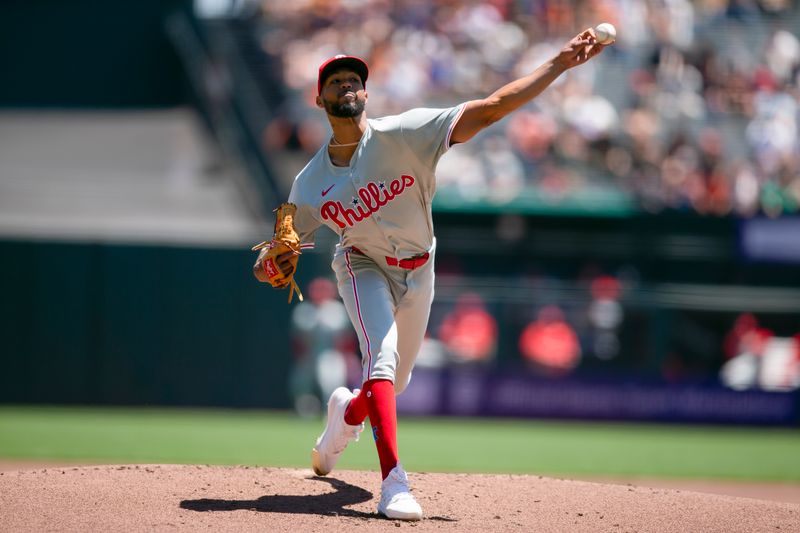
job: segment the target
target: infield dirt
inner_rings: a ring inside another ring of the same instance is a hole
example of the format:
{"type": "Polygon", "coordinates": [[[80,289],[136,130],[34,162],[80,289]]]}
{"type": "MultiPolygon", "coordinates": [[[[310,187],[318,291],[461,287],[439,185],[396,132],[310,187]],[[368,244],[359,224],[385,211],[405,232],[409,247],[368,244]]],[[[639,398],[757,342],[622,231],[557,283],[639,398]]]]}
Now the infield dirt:
{"type": "Polygon", "coordinates": [[[328,533],[341,530],[390,531],[406,528],[423,531],[493,532],[497,531],[578,532],[680,532],[693,531],[716,532],[800,531],[800,505],[684,491],[556,479],[536,476],[410,473],[413,491],[426,515],[417,523],[386,520],[375,513],[381,483],[377,472],[337,471],[324,479],[302,469],[176,465],[119,465],[105,466],[64,467],[0,472],[0,531],[295,531],[328,533]]]}

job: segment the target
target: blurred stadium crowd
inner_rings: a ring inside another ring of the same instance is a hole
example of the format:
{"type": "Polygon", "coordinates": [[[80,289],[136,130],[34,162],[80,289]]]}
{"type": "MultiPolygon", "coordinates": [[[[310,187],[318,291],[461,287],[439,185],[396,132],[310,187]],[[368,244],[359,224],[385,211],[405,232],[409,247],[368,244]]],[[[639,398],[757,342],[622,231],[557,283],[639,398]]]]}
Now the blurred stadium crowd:
{"type": "Polygon", "coordinates": [[[329,133],[323,114],[314,108],[316,66],[332,54],[344,52],[364,57],[372,67],[368,84],[370,117],[391,114],[419,106],[442,107],[489,94],[509,80],[527,73],[557,52],[565,40],[582,29],[606,20],[618,26],[618,42],[598,59],[561,78],[532,104],[484,132],[466,148],[453,150],[439,165],[440,189],[495,203],[509,202],[530,187],[554,202],[589,189],[611,190],[635,198],[646,211],[689,210],[705,214],[751,216],[760,212],[773,217],[800,210],[800,39],[800,9],[790,0],[396,0],[262,0],[256,27],[263,51],[280,58],[290,96],[264,133],[266,147],[314,153],[329,133]]]}
{"type": "MultiPolygon", "coordinates": [[[[462,368],[478,372],[499,368],[512,369],[516,374],[558,379],[573,376],[579,377],[616,375],[624,378],[657,379],[670,383],[713,381],[716,375],[723,386],[737,391],[756,390],[783,392],[800,389],[800,332],[791,335],[781,334],[769,328],[752,313],[729,313],[723,317],[724,329],[719,336],[701,333],[698,327],[687,326],[686,318],[677,313],[672,319],[684,325],[679,327],[681,339],[666,339],[663,353],[648,347],[635,330],[644,327],[642,310],[624,306],[621,281],[611,276],[596,276],[586,288],[585,300],[545,304],[500,302],[471,291],[460,292],[456,299],[434,302],[428,331],[417,359],[419,368],[462,368]]],[[[308,300],[297,304],[292,311],[291,334],[294,355],[289,385],[297,413],[315,417],[321,412],[332,390],[340,386],[358,386],[362,377],[357,341],[333,282],[324,276],[310,280],[307,286],[308,300]]]]}

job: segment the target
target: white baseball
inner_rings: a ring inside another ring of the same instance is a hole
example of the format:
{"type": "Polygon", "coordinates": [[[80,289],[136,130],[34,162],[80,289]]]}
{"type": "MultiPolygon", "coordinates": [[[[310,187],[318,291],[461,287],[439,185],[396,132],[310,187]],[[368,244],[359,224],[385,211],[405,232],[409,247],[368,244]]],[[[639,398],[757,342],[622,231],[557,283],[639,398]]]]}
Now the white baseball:
{"type": "Polygon", "coordinates": [[[616,38],[616,28],[612,24],[608,23],[601,23],[594,28],[597,42],[603,45],[607,45],[615,42],[616,38]]]}

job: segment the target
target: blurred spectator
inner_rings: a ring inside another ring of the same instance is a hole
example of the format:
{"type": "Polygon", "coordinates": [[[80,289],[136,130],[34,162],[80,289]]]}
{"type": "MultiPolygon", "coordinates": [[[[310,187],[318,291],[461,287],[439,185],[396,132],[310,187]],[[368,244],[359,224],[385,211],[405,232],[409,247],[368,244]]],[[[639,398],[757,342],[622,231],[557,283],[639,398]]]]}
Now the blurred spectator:
{"type": "Polygon", "coordinates": [[[563,312],[558,306],[552,305],[543,307],[537,314],[537,318],[525,327],[519,340],[520,351],[531,367],[549,374],[564,374],[574,369],[581,360],[581,350],[577,335],[572,327],[565,321],[563,312]]]}
{"type": "Polygon", "coordinates": [[[439,337],[452,361],[457,363],[476,362],[486,362],[491,360],[496,356],[498,329],[495,318],[488,312],[480,295],[473,293],[466,293],[459,297],[453,310],[445,316],[439,329],[439,337]]]}
{"type": "Polygon", "coordinates": [[[724,351],[726,359],[730,360],[739,355],[746,353],[756,355],[762,354],[764,344],[767,339],[772,336],[770,331],[760,328],[756,318],[752,313],[742,313],[736,319],[732,328],[726,336],[724,342],[724,351]]]}
{"type": "Polygon", "coordinates": [[[604,360],[612,359],[619,355],[620,343],[618,332],[622,324],[624,316],[623,309],[619,301],[621,289],[619,280],[611,276],[599,276],[592,281],[590,286],[591,300],[588,310],[592,341],[592,354],[599,359],[604,360]]]}
{"type": "Polygon", "coordinates": [[[760,327],[755,316],[749,313],[744,313],[737,317],[733,327],[725,339],[724,349],[727,359],[720,371],[720,379],[726,386],[738,390],[757,388],[770,391],[788,391],[800,388],[800,333],[791,338],[782,338],[774,336],[770,330],[760,327]]]}
{"type": "Polygon", "coordinates": [[[307,288],[308,299],[294,306],[291,319],[293,351],[294,359],[290,375],[289,387],[296,411],[302,416],[314,416],[319,415],[325,402],[335,388],[349,385],[349,376],[354,374],[359,381],[361,372],[355,353],[356,348],[345,306],[338,299],[335,284],[328,279],[320,277],[311,281],[307,288]]]}
{"type": "Polygon", "coordinates": [[[276,123],[265,128],[265,147],[314,152],[321,142],[318,116],[307,113],[314,101],[316,72],[309,67],[342,50],[365,58],[371,65],[370,87],[379,87],[370,105],[383,115],[423,103],[431,105],[479,96],[509,78],[523,74],[555,52],[556,43],[575,30],[607,19],[621,28],[618,41],[598,62],[559,80],[532,105],[493,127],[473,142],[470,152],[455,150],[442,159],[439,190],[494,202],[510,202],[528,188],[542,189],[553,203],[582,192],[585,187],[602,187],[638,197],[646,210],[690,210],[705,214],[751,216],[761,212],[773,217],[800,210],[800,140],[798,119],[800,68],[800,7],[787,0],[747,0],[634,2],[630,0],[544,0],[540,1],[476,0],[468,2],[405,0],[345,0],[333,2],[261,0],[262,26],[258,30],[264,50],[283,57],[284,78],[295,94],[277,113],[276,123]]]}

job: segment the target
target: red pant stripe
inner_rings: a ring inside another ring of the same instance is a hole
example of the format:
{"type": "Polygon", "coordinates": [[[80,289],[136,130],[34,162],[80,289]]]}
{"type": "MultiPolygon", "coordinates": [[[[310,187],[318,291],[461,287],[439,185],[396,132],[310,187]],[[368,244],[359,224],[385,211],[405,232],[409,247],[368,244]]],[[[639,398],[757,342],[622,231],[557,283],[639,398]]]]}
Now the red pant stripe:
{"type": "Polygon", "coordinates": [[[367,345],[368,365],[367,367],[368,371],[366,380],[370,377],[372,363],[371,346],[370,340],[365,327],[363,321],[357,287],[356,279],[352,270],[350,260],[350,253],[349,251],[345,253],[345,258],[348,272],[352,281],[354,295],[357,314],[362,331],[367,345]]]}

